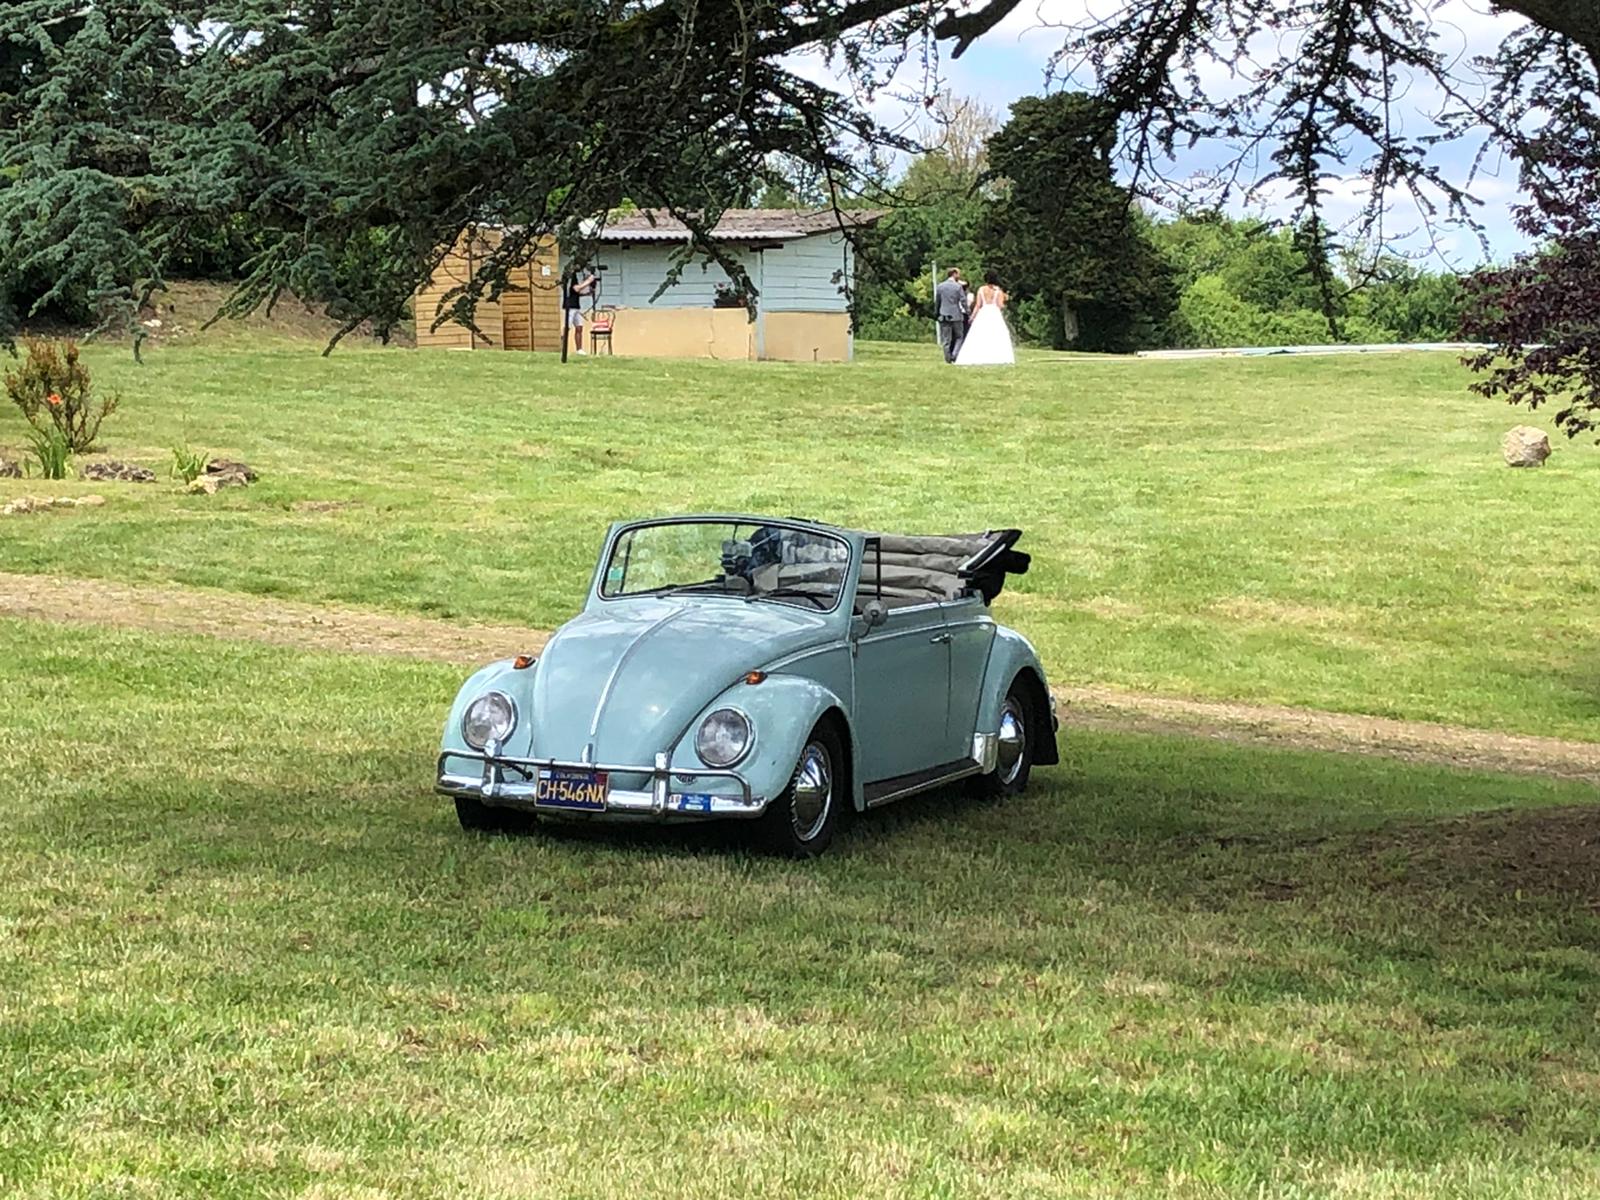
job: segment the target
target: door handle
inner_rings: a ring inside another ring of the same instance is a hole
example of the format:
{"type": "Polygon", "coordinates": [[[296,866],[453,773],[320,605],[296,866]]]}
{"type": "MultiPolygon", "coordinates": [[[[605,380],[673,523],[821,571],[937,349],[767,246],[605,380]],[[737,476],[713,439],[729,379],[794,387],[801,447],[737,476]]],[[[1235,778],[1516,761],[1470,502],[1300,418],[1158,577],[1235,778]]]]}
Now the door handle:
{"type": "Polygon", "coordinates": [[[948,643],[952,641],[952,635],[948,633],[944,633],[935,635],[930,638],[930,643],[948,643]]]}

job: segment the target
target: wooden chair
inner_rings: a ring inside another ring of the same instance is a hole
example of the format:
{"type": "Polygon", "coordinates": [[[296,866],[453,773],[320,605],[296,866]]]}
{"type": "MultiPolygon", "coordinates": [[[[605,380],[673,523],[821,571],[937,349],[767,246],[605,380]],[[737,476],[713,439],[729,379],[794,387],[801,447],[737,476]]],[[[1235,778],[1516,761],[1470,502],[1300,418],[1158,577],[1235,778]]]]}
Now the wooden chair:
{"type": "Polygon", "coordinates": [[[590,345],[590,354],[597,354],[603,338],[608,356],[614,355],[612,336],[618,309],[616,305],[606,305],[599,308],[593,312],[589,329],[590,345]]]}

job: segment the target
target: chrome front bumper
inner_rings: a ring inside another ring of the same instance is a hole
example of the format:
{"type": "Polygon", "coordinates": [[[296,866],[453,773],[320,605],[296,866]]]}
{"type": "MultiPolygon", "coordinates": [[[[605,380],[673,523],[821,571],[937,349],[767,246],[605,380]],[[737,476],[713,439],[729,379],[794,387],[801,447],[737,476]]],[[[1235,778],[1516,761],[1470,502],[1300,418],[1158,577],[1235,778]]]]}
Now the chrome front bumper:
{"type": "Polygon", "coordinates": [[[612,816],[640,818],[751,817],[760,816],[768,804],[765,798],[754,796],[748,782],[734,770],[673,770],[667,754],[658,753],[652,766],[573,762],[563,760],[508,757],[487,751],[453,750],[439,754],[436,791],[448,795],[477,799],[486,804],[529,811],[563,819],[603,818],[612,816]],[[643,775],[650,778],[649,790],[608,789],[604,811],[536,805],[537,774],[540,769],[603,772],[614,776],[643,775]],[[685,789],[706,780],[736,784],[739,795],[701,792],[685,789]],[[446,769],[448,761],[465,759],[482,765],[480,773],[467,774],[446,769]],[[508,781],[504,776],[507,767],[525,778],[508,781]]]}

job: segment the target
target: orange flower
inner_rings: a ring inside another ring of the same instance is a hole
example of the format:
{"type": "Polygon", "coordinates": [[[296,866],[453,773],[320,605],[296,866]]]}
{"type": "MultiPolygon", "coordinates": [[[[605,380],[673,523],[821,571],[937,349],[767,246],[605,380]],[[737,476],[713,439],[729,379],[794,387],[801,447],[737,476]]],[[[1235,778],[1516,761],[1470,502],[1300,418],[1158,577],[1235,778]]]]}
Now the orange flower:
{"type": "Polygon", "coordinates": [[[57,393],[50,393],[47,398],[47,403],[53,407],[60,407],[62,404],[62,397],[57,393]]]}

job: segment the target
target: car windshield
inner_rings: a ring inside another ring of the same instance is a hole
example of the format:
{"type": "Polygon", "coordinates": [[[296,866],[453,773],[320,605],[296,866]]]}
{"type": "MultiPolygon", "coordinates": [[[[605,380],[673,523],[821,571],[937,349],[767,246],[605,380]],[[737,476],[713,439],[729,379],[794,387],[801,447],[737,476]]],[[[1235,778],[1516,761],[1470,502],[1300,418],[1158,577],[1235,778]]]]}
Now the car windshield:
{"type": "Polygon", "coordinates": [[[645,525],[628,529],[616,540],[602,578],[601,595],[607,599],[646,594],[687,593],[731,595],[750,600],[770,600],[818,610],[832,610],[838,603],[850,557],[847,543],[841,538],[813,531],[779,525],[720,521],[692,521],[645,525]]]}

